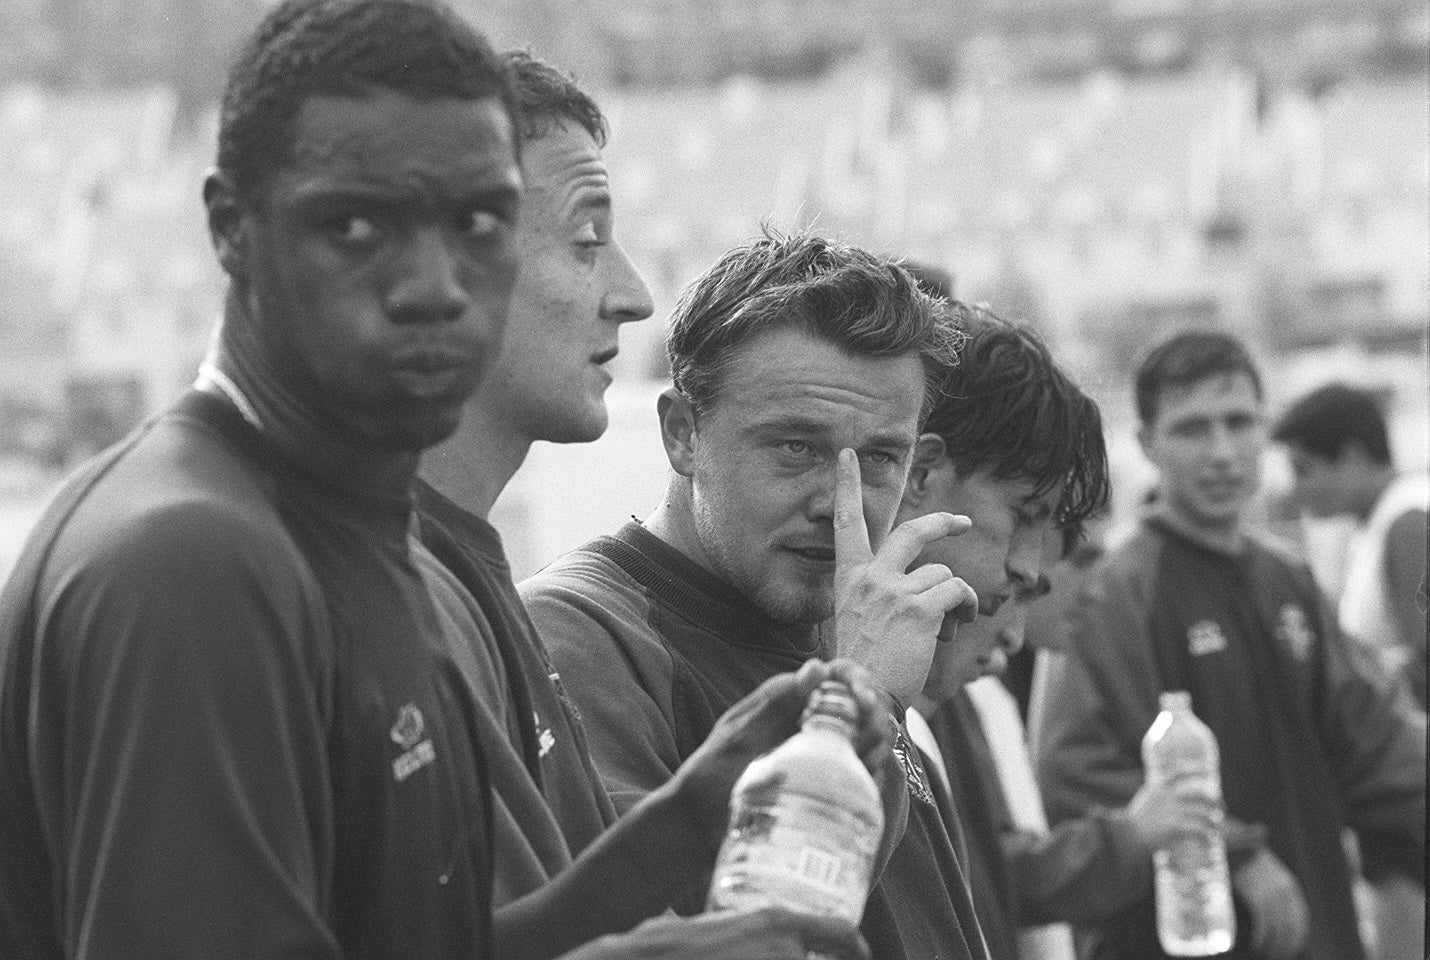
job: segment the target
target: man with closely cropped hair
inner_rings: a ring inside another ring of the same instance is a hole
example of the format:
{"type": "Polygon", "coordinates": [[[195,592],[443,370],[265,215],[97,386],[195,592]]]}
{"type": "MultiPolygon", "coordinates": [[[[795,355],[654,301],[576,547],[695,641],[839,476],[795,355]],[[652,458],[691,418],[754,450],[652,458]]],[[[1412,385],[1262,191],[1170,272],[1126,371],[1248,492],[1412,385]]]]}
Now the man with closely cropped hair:
{"type": "MultiPolygon", "coordinates": [[[[769,675],[836,653],[867,667],[896,716],[921,688],[946,613],[972,617],[979,598],[942,565],[907,568],[927,543],[966,530],[966,520],[935,512],[890,531],[922,423],[946,368],[956,361],[958,334],[946,304],[922,294],[906,271],[891,261],[816,236],[771,234],[729,252],[687,289],[673,317],[667,342],[675,380],[656,410],[671,470],[665,498],[653,514],[569,553],[521,585],[533,618],[584,717],[597,763],[618,809],[625,810],[666,781],[708,734],[714,718],[769,675]]],[[[954,849],[914,751],[903,743],[884,783],[894,846],[866,907],[861,928],[879,960],[987,956],[954,849]]],[[[696,904],[705,890],[687,891],[696,904]]]]}
{"type": "MultiPolygon", "coordinates": [[[[1039,778],[1053,823],[1084,814],[1092,806],[1122,807],[1144,782],[1140,748],[1163,691],[1189,691],[1195,712],[1217,736],[1226,812],[1241,822],[1266,828],[1263,848],[1230,854],[1238,925],[1231,957],[1276,960],[1354,960],[1364,957],[1341,835],[1345,827],[1397,838],[1398,868],[1424,872],[1426,723],[1393,694],[1389,679],[1366,663],[1340,632],[1305,564],[1247,527],[1244,511],[1259,486],[1266,431],[1261,379],[1244,345],[1226,333],[1191,331],[1163,340],[1142,361],[1135,380],[1142,449],[1160,472],[1160,495],[1133,535],[1109,552],[1080,601],[1069,651],[1048,685],[1037,742],[1039,778]]],[[[1093,956],[1134,960],[1164,956],[1156,937],[1151,895],[1094,930],[1093,956]]]]}
{"type": "Polygon", "coordinates": [[[1312,516],[1352,515],[1360,525],[1346,559],[1345,579],[1339,602],[1339,623],[1352,637],[1366,644],[1389,673],[1403,676],[1423,709],[1426,702],[1426,619],[1419,592],[1426,573],[1426,521],[1430,482],[1423,473],[1399,475],[1395,468],[1384,416],[1373,393],[1341,384],[1328,384],[1309,393],[1284,412],[1272,432],[1272,438],[1287,447],[1294,475],[1293,502],[1312,516]]]}

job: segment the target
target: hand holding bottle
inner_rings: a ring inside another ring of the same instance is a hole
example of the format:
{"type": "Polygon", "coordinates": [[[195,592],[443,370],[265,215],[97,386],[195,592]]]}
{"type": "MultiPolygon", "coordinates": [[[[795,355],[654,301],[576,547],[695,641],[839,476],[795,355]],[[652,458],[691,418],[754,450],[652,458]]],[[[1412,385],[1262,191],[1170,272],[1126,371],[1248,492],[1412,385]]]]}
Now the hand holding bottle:
{"type": "Polygon", "coordinates": [[[839,680],[849,688],[857,708],[853,746],[858,756],[877,783],[892,751],[893,727],[866,670],[847,660],[822,661],[810,660],[799,671],[770,678],[724,713],[702,745],[675,772],[671,785],[690,802],[696,827],[707,839],[712,851],[720,846],[726,831],[731,788],[753,760],[783,743],[800,729],[800,721],[812,693],[826,680],[839,680]]]}
{"type": "Polygon", "coordinates": [[[1153,849],[1165,847],[1181,836],[1218,830],[1223,819],[1221,801],[1207,789],[1204,779],[1184,774],[1167,781],[1148,779],[1130,801],[1124,812],[1148,847],[1153,849]]]}

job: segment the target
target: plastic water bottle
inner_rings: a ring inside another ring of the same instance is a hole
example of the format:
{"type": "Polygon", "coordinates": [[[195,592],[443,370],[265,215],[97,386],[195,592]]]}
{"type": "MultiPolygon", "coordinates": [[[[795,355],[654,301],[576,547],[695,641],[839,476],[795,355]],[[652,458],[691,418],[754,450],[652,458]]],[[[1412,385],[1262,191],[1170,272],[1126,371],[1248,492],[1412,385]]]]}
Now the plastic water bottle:
{"type": "MultiPolygon", "coordinates": [[[[1219,831],[1209,830],[1183,835],[1154,854],[1157,925],[1161,946],[1169,956],[1190,957],[1211,956],[1229,951],[1235,939],[1235,919],[1224,840],[1219,831]]],[[[1189,776],[1201,781],[1209,795],[1221,800],[1219,753],[1215,735],[1192,712],[1189,692],[1164,692],[1160,699],[1161,711],[1143,739],[1143,759],[1148,778],[1166,783],[1189,776]]]]}
{"type": "Polygon", "coordinates": [[[729,827],[717,859],[707,903],[707,910],[750,910],[774,905],[806,913],[838,916],[857,924],[863,912],[884,820],[879,791],[852,746],[858,709],[850,690],[840,681],[825,681],[812,695],[802,720],[802,730],[780,746],[751,763],[732,789],[729,827]]]}

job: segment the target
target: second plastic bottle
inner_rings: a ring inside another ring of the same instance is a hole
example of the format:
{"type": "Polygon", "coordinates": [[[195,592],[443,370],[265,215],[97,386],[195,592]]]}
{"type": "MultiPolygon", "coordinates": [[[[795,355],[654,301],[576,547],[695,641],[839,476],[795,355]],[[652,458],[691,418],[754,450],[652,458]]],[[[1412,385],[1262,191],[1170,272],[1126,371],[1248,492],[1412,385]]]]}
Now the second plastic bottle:
{"type": "MultiPolygon", "coordinates": [[[[1235,939],[1235,921],[1224,840],[1219,831],[1210,830],[1184,834],[1154,854],[1158,935],[1163,949],[1169,956],[1190,957],[1211,956],[1229,951],[1235,939]]],[[[1175,691],[1161,694],[1160,712],[1143,739],[1142,750],[1147,779],[1167,783],[1186,777],[1198,779],[1209,795],[1221,801],[1219,750],[1214,734],[1192,711],[1190,693],[1175,691]]]]}

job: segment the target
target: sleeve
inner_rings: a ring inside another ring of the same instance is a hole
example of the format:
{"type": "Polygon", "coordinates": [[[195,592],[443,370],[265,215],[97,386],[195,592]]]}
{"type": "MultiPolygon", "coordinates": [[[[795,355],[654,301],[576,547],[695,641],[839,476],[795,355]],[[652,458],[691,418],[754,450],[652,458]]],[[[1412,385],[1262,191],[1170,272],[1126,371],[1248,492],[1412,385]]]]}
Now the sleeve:
{"type": "Polygon", "coordinates": [[[1039,691],[1045,699],[1030,713],[1039,719],[1033,735],[1036,772],[1050,820],[1055,823],[1081,816],[1092,807],[1123,809],[1143,783],[1139,739],[1155,712],[1157,682],[1144,603],[1135,585],[1106,571],[1083,591],[1074,611],[1070,648],[1066,655],[1049,658],[1046,682],[1039,691]]]}
{"type": "Polygon", "coordinates": [[[42,655],[37,669],[36,756],[54,758],[42,780],[40,801],[57,813],[50,854],[61,867],[59,912],[67,957],[108,959],[336,957],[339,949],[323,915],[330,896],[332,832],[326,745],[329,695],[313,641],[326,619],[302,572],[257,536],[252,525],[215,507],[163,511],[126,523],[120,533],[72,551],[81,558],[54,568],[37,611],[42,655]]]}
{"type": "Polygon", "coordinates": [[[543,574],[521,584],[522,598],[584,726],[592,757],[618,815],[624,815],[648,793],[669,780],[682,761],[677,745],[672,697],[674,667],[670,654],[648,624],[643,599],[626,594],[605,580],[582,580],[579,584],[567,576],[543,574]]]}
{"type": "Polygon", "coordinates": [[[1424,882],[1426,830],[1426,715],[1412,706],[1408,693],[1340,631],[1324,598],[1319,606],[1326,642],[1321,645],[1321,668],[1317,695],[1318,723],[1331,755],[1349,824],[1370,842],[1364,846],[1368,874],[1388,869],[1406,872],[1424,882]]]}
{"type": "Polygon", "coordinates": [[[1076,819],[1065,820],[1046,835],[1017,830],[1004,832],[1000,838],[1012,882],[1019,901],[1021,922],[1028,925],[1050,922],[1096,923],[1143,900],[1151,891],[1152,853],[1123,813],[1096,807],[1076,819]]]}

